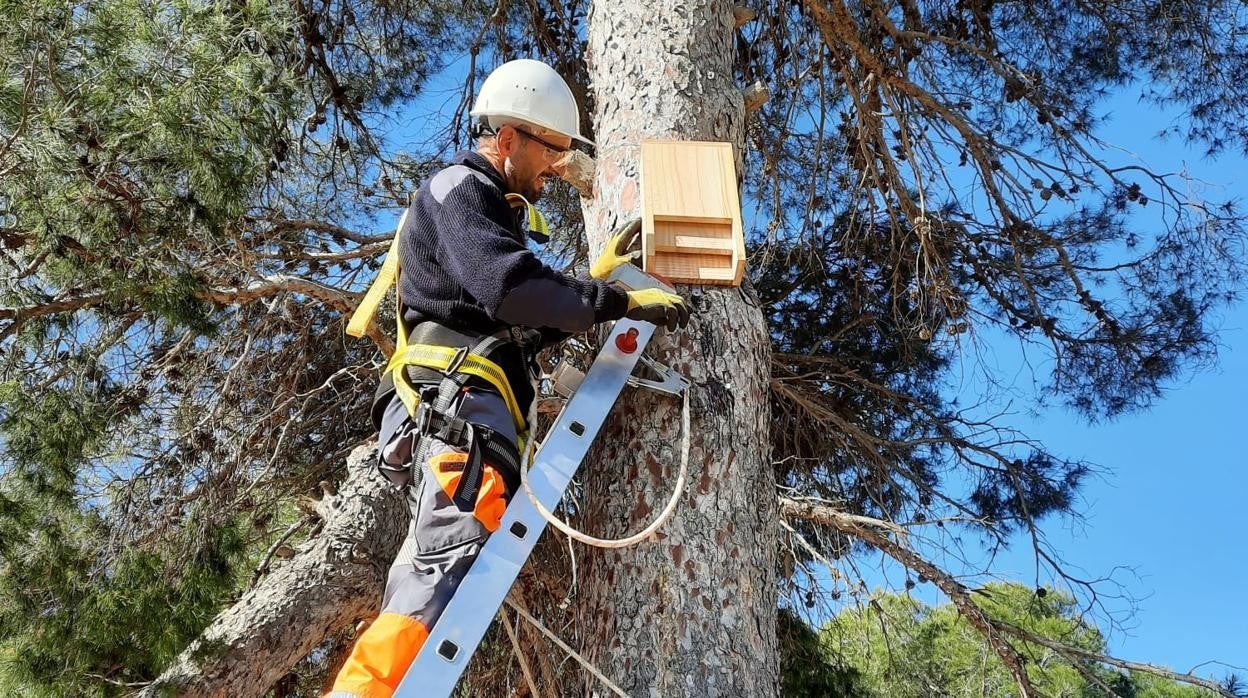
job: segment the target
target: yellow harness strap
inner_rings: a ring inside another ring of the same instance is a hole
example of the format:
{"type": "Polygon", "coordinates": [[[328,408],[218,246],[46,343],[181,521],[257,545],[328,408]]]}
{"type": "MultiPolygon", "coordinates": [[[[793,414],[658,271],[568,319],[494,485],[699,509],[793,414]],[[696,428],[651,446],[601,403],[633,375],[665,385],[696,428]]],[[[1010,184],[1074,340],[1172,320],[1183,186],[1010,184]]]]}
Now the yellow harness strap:
{"type": "MultiPolygon", "coordinates": [[[[484,357],[459,348],[424,344],[408,344],[409,333],[404,325],[399,300],[396,295],[396,323],[397,327],[396,348],[382,374],[391,373],[396,392],[411,416],[415,416],[420,400],[419,393],[411,383],[405,369],[409,366],[418,366],[444,372],[457,363],[455,371],[484,379],[499,392],[512,416],[519,434],[526,432],[526,417],[520,409],[506,375],[501,367],[484,357]]],[[[406,209],[401,217],[382,267],[348,322],[345,333],[358,338],[365,334],[386,292],[396,283],[400,270],[400,236],[408,214],[406,209]]],[[[544,229],[546,220],[529,205],[530,221],[536,219],[544,229]]],[[[513,195],[528,205],[520,195],[513,195]]]]}
{"type": "Polygon", "coordinates": [[[445,372],[458,362],[455,372],[483,378],[499,391],[520,433],[524,432],[526,419],[517,402],[503,369],[485,357],[452,347],[424,344],[407,344],[404,340],[396,350],[385,370],[392,373],[396,391],[412,415],[419,403],[419,394],[408,381],[404,367],[417,366],[445,372]]]}
{"type": "MultiPolygon", "coordinates": [[[[382,267],[349,320],[346,330],[347,335],[358,338],[365,334],[385,294],[395,283],[399,269],[399,239],[409,212],[405,209],[400,219],[382,267]]],[[[400,344],[405,343],[405,337],[401,332],[398,338],[400,344]]]]}
{"type": "Polygon", "coordinates": [[[543,236],[549,237],[549,227],[545,218],[535,206],[528,202],[526,198],[519,194],[513,193],[509,193],[505,197],[513,208],[526,207],[527,211],[528,225],[529,230],[538,233],[543,236]]]}

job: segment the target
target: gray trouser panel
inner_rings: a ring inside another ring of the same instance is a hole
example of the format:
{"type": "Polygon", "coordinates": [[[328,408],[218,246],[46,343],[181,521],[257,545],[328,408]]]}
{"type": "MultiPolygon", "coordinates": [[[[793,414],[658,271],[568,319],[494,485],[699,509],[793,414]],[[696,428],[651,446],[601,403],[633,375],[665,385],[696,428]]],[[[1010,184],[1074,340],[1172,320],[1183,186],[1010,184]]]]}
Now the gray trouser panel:
{"type": "MultiPolygon", "coordinates": [[[[419,620],[428,628],[432,627],[475,559],[490,532],[472,511],[462,512],[451,500],[432,468],[432,462],[447,454],[461,451],[431,437],[421,437],[416,433],[401,401],[395,398],[388,405],[382,419],[380,441],[383,445],[379,458],[383,473],[396,485],[407,488],[412,517],[407,536],[389,572],[383,598],[383,612],[401,613],[419,620]],[[407,467],[409,463],[413,469],[419,468],[419,475],[413,479],[407,467]]],[[[503,398],[486,391],[474,391],[465,395],[457,415],[470,422],[486,425],[515,445],[517,432],[503,398]]]]}

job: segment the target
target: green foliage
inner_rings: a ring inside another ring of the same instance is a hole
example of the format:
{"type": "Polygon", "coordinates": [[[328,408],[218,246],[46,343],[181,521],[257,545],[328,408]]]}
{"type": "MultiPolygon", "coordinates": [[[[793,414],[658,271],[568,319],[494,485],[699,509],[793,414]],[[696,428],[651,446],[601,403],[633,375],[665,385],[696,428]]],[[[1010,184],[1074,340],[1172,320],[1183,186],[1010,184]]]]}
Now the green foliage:
{"type": "MultiPolygon", "coordinates": [[[[844,609],[819,632],[824,660],[831,666],[848,666],[859,672],[863,695],[879,698],[1009,698],[1018,694],[1017,683],[985,639],[950,603],[932,608],[905,594],[883,594],[860,607],[844,609]]],[[[1040,695],[1091,698],[1111,698],[1100,684],[1108,685],[1118,697],[1152,696],[1156,698],[1212,698],[1212,692],[1138,672],[1123,672],[1090,661],[1078,666],[1054,650],[1027,641],[1012,641],[1025,660],[1028,677],[1040,695]]],[[[1086,621],[1071,596],[1050,591],[1042,595],[1023,585],[994,583],[972,593],[973,600],[993,619],[1005,621],[1035,635],[1078,649],[1099,654],[1106,651],[1105,639],[1097,628],[1086,621]]]]}
{"type": "Polygon", "coordinates": [[[836,658],[828,655],[820,640],[820,635],[807,625],[789,609],[780,608],[777,618],[777,633],[780,644],[781,676],[781,694],[787,698],[870,698],[870,694],[861,686],[862,680],[858,670],[854,667],[836,662],[836,658]]]}
{"type": "Polygon", "coordinates": [[[160,279],[147,288],[137,287],[133,282],[123,281],[111,291],[118,298],[137,298],[145,312],[165,319],[175,326],[185,327],[197,334],[209,336],[215,333],[217,327],[210,317],[214,309],[209,303],[197,297],[196,292],[200,285],[190,272],[184,271],[176,275],[160,279]]]}
{"type": "Polygon", "coordinates": [[[251,292],[258,279],[331,278],[324,288],[355,283],[372,259],[323,264],[303,254],[344,249],[346,228],[330,226],[309,231],[285,221],[327,219],[360,211],[362,180],[377,177],[378,138],[368,132],[377,110],[416,94],[449,46],[461,46],[459,18],[479,12],[473,5],[402,0],[384,4],[109,0],[0,2],[0,226],[0,695],[116,695],[127,683],[151,681],[245,583],[274,536],[296,516],[292,495],[334,477],[343,451],[366,434],[370,351],[357,344],[358,370],[342,375],[346,352],[337,315],[272,292],[251,292]],[[270,476],[263,487],[238,487],[260,464],[270,476]],[[339,391],[332,400],[312,397],[326,387],[339,391]]]}
{"type": "Polygon", "coordinates": [[[45,499],[8,500],[9,507],[20,506],[30,524],[21,532],[8,511],[0,522],[11,544],[0,558],[0,694],[31,696],[113,696],[127,694],[124,684],[153,679],[213,618],[221,605],[238,590],[237,563],[246,546],[245,528],[238,524],[215,527],[196,537],[189,531],[171,541],[151,548],[132,546],[111,555],[107,524],[98,513],[60,509],[58,513],[45,499]],[[187,550],[195,551],[186,562],[179,562],[187,550]]]}
{"type": "Polygon", "coordinates": [[[6,88],[0,92],[0,131],[20,136],[6,152],[7,173],[0,187],[15,229],[24,232],[9,245],[43,258],[38,285],[0,290],[9,303],[35,301],[60,289],[101,290],[104,296],[92,305],[105,314],[123,313],[136,305],[174,324],[208,331],[204,310],[186,302],[200,278],[199,258],[227,244],[267,175],[267,155],[296,113],[298,88],[290,69],[273,61],[271,43],[285,42],[294,20],[281,4],[242,3],[229,6],[188,1],[154,4],[130,0],[96,0],[76,7],[62,3],[22,3],[5,0],[0,9],[8,20],[0,31],[0,66],[6,88]]]}
{"type": "MultiPolygon", "coordinates": [[[[6,487],[35,496],[45,496],[53,499],[63,506],[71,506],[79,464],[99,446],[107,423],[107,415],[100,407],[100,396],[80,389],[49,389],[36,396],[24,390],[18,381],[0,382],[0,435],[12,461],[12,470],[4,480],[6,487]]],[[[4,550],[6,537],[0,537],[0,551],[4,550]]]]}
{"type": "Polygon", "coordinates": [[[126,683],[153,679],[238,589],[238,567],[254,537],[246,518],[198,509],[168,513],[183,519],[182,527],[132,538],[127,527],[139,519],[115,518],[117,497],[154,488],[141,482],[117,486],[134,467],[135,440],[114,441],[143,401],[148,388],[128,385],[131,362],[106,353],[114,344],[130,351],[128,330],[140,315],[167,331],[211,335],[219,325],[200,291],[222,277],[202,264],[230,243],[269,178],[268,154],[300,106],[301,89],[277,48],[289,43],[295,21],[285,4],[94,0],[78,4],[0,1],[0,190],[0,225],[5,249],[27,263],[25,274],[5,274],[0,305],[17,308],[68,297],[67,310],[88,309],[90,314],[8,318],[5,371],[0,390],[0,435],[5,451],[0,471],[0,695],[122,695],[126,683]],[[12,369],[22,359],[54,367],[46,373],[12,369]]]}

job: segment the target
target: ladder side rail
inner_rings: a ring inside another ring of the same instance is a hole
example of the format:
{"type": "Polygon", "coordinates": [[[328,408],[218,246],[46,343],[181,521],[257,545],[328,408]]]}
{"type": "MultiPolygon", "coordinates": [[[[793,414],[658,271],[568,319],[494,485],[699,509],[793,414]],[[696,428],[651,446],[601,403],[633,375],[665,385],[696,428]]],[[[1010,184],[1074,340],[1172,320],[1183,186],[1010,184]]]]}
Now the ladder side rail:
{"type": "MultiPolygon", "coordinates": [[[[547,524],[525,494],[517,491],[509,504],[498,529],[491,535],[457,589],[395,693],[394,698],[444,698],[449,697],[547,524]]],[[[529,485],[543,506],[554,511],[636,366],[655,330],[652,324],[621,319],[616,324],[580,386],[552,426],[536,457],[528,476],[529,485]],[[636,351],[625,353],[616,344],[616,338],[635,329],[636,351]]]]}

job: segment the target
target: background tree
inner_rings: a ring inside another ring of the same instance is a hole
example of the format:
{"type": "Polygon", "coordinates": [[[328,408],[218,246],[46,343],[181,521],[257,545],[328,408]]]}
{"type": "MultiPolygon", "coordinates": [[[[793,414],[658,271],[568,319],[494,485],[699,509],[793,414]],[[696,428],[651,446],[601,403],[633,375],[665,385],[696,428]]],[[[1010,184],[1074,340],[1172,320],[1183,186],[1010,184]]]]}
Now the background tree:
{"type": "MultiPolygon", "coordinates": [[[[854,675],[858,692],[867,696],[978,697],[1016,695],[1016,681],[983,637],[950,603],[932,607],[905,593],[879,594],[866,605],[842,611],[819,631],[824,664],[854,675]]],[[[1215,695],[1212,691],[1168,680],[1142,671],[1115,670],[1035,644],[1019,643],[1033,687],[1045,696],[1151,696],[1155,698],[1197,698],[1215,695]]],[[[1011,624],[1043,638],[1090,653],[1104,653],[1107,649],[1104,635],[1082,615],[1077,600],[1065,594],[1043,592],[1017,584],[994,583],[974,591],[975,603],[993,618],[1011,624]]],[[[787,695],[831,695],[796,691],[787,695]]]]}
{"type": "MultiPolygon", "coordinates": [[[[701,321],[668,356],[697,378],[695,482],[659,545],[581,564],[551,535],[521,584],[520,599],[600,659],[627,643],[613,675],[641,690],[714,693],[719,683],[667,684],[693,650],[658,647],[651,627],[615,627],[662,596],[702,643],[746,613],[756,616],[745,644],[769,648],[772,595],[788,622],[863,597],[854,562],[881,553],[940,587],[1025,692],[1037,693],[1023,662],[1035,633],[987,614],[962,585],[971,563],[946,567],[971,539],[1003,547],[1020,531],[1036,548],[1038,571],[1090,612],[1102,607],[1104,589],[1067,574],[1037,528],[1043,517],[1069,512],[1090,465],[1065,458],[942,389],[954,360],[997,331],[1045,359],[1044,395],[1096,420],[1147,407],[1167,384],[1214,358],[1213,315],[1240,288],[1244,240],[1239,212],[1175,177],[1112,161],[1098,138],[1097,100],[1126,86],[1184,114],[1170,135],[1216,152],[1245,148],[1243,10],[1233,2],[766,1],[751,7],[568,2],[476,3],[334,1],[275,4],[86,0],[73,6],[0,1],[0,335],[0,688],[15,694],[123,694],[167,671],[190,686],[311,695],[371,603],[402,528],[392,495],[368,478],[367,454],[345,457],[369,434],[365,409],[388,340],[377,330],[373,345],[343,340],[342,319],[384,254],[396,208],[464,135],[465,110],[483,72],[520,54],[547,59],[572,81],[601,143],[629,142],[626,130],[743,140],[743,196],[752,215],[750,287],[738,295],[691,291],[701,321]],[[733,571],[756,559],[762,608],[706,607],[719,588],[699,518],[720,492],[737,537],[715,542],[733,571]],[[422,101],[435,76],[464,77],[461,95],[432,126],[409,122],[439,96],[422,101]],[[653,562],[660,575],[697,567],[692,585],[604,587],[653,562]],[[738,90],[759,81],[771,99],[741,115],[738,90]],[[636,659],[657,650],[661,669],[645,676],[636,659]],[[757,311],[766,318],[771,353],[758,334],[757,311]],[[723,439],[745,424],[744,441],[730,448],[723,439]],[[738,376],[709,357],[736,361],[738,376]],[[771,479],[782,495],[773,516],[771,479]]],[[[627,214],[628,151],[600,150],[599,195],[582,203],[566,188],[548,199],[563,227],[551,258],[576,270],[613,216],[627,214]]],[[[643,468],[609,447],[569,517],[592,531],[629,527],[640,496],[662,496],[661,473],[614,490],[605,481],[643,468]]],[[[645,401],[612,431],[614,444],[643,443],[647,452],[675,429],[671,408],[645,401]]],[[[486,644],[473,690],[520,681],[501,636],[486,644]]],[[[535,657],[542,689],[578,694],[582,675],[535,657]]],[[[780,664],[768,649],[750,667],[759,686],[777,678],[780,664]]],[[[742,646],[732,637],[719,655],[744,668],[742,646]]],[[[524,629],[524,644],[543,656],[544,640],[524,629]]]]}

